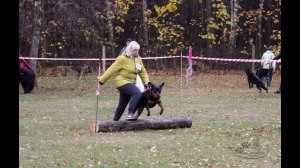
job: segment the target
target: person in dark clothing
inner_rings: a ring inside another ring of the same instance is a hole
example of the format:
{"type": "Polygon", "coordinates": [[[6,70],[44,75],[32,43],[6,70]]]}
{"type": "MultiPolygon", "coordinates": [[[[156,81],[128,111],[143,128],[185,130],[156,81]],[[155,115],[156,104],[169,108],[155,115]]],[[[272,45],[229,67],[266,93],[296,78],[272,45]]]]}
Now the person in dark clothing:
{"type": "Polygon", "coordinates": [[[120,55],[123,53],[128,45],[132,40],[133,39],[128,38],[126,41],[126,46],[122,48],[119,54],[120,55]]]}
{"type": "MultiPolygon", "coordinates": [[[[274,60],[281,60],[281,51],[277,56],[272,59],[274,60]]],[[[280,85],[278,89],[273,93],[277,94],[280,94],[281,92],[281,82],[280,85]]],[[[281,72],[281,63],[279,63],[279,66],[281,72]]]]}
{"type": "Polygon", "coordinates": [[[31,93],[34,87],[35,78],[35,74],[33,70],[27,63],[24,58],[20,55],[19,58],[19,84],[20,82],[24,91],[24,94],[31,93]]]}

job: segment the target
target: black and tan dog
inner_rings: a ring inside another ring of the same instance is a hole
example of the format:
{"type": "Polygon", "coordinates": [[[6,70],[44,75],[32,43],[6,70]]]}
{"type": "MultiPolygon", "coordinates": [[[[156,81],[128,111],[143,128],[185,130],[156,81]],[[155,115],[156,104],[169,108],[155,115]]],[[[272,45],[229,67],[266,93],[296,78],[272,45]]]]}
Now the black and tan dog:
{"type": "Polygon", "coordinates": [[[150,116],[150,108],[152,108],[157,104],[159,105],[161,109],[159,114],[161,115],[164,111],[164,108],[161,101],[161,96],[160,96],[164,83],[163,83],[158,86],[155,85],[150,82],[149,83],[145,85],[145,91],[143,92],[140,100],[136,107],[137,113],[135,116],[135,121],[141,115],[145,107],[147,111],[147,116],[150,116]]]}
{"type": "Polygon", "coordinates": [[[253,88],[253,84],[255,84],[257,88],[260,92],[261,94],[261,89],[267,90],[266,91],[268,94],[268,89],[262,81],[248,68],[244,70],[246,71],[245,72],[247,76],[249,87],[249,88],[253,88]]]}

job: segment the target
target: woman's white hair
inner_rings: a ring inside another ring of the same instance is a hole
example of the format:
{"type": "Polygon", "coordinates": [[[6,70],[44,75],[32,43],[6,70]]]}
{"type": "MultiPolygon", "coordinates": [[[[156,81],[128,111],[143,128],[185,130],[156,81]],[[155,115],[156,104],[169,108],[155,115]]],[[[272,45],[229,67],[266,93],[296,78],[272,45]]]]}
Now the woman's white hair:
{"type": "Polygon", "coordinates": [[[140,45],[135,41],[131,41],[128,45],[125,50],[125,54],[129,56],[139,56],[137,55],[132,55],[132,50],[137,49],[139,50],[140,49],[140,45]]]}

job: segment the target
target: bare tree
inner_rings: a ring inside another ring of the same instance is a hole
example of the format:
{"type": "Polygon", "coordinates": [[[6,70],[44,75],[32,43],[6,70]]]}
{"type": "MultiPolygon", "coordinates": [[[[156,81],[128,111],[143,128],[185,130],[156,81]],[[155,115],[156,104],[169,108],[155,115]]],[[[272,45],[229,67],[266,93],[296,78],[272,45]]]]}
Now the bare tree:
{"type": "MultiPolygon", "coordinates": [[[[213,19],[212,10],[212,0],[207,0],[206,3],[206,15],[207,25],[207,29],[206,27],[207,34],[213,34],[213,30],[208,26],[213,19]]],[[[207,43],[208,57],[214,56],[213,55],[213,44],[210,39],[207,39],[207,43]]]]}
{"type": "MultiPolygon", "coordinates": [[[[39,1],[35,1],[34,16],[33,30],[31,47],[30,50],[30,57],[38,58],[38,50],[39,50],[41,26],[44,10],[43,8],[44,4],[44,0],[37,0],[39,1]]],[[[37,72],[36,70],[37,60],[31,60],[30,63],[36,75],[35,81],[35,85],[37,88],[37,72]]]]}
{"type": "Polygon", "coordinates": [[[111,2],[108,1],[110,0],[106,0],[106,13],[108,21],[108,27],[109,37],[109,41],[111,45],[112,56],[114,57],[116,56],[115,51],[114,43],[114,39],[113,26],[111,16],[112,11],[111,10],[111,2]]]}
{"type": "Polygon", "coordinates": [[[238,24],[237,17],[238,7],[237,9],[238,4],[237,0],[230,0],[231,6],[231,23],[232,23],[231,27],[229,41],[229,50],[230,56],[235,55],[234,52],[235,54],[234,50],[236,46],[236,35],[237,35],[236,31],[238,24]]]}
{"type": "Polygon", "coordinates": [[[260,0],[259,8],[258,23],[258,53],[260,57],[262,54],[261,49],[262,51],[262,18],[263,6],[264,0],[260,0]]]}
{"type": "MultiPolygon", "coordinates": [[[[254,44],[258,49],[257,54],[262,55],[263,44],[272,44],[280,46],[281,42],[281,8],[281,0],[273,1],[275,0],[230,0],[222,1],[208,0],[190,1],[186,0],[176,1],[150,1],[146,0],[140,1],[133,0],[119,1],[103,0],[105,1],[91,0],[37,0],[33,1],[23,0],[19,0],[19,45],[20,53],[33,57],[51,57],[57,55],[57,57],[85,57],[89,56],[93,57],[99,53],[101,48],[98,46],[105,45],[108,50],[109,56],[115,56],[115,50],[117,46],[123,44],[121,39],[128,37],[132,37],[140,41],[145,55],[150,51],[154,54],[156,49],[158,54],[165,55],[171,53],[178,53],[178,49],[189,45],[193,46],[194,54],[202,54],[209,57],[222,56],[221,53],[234,53],[229,55],[237,57],[242,56],[236,53],[243,51],[243,54],[249,54],[248,47],[254,44]],[[231,9],[231,13],[227,13],[227,9],[231,9]],[[225,12],[227,17],[224,19],[225,12]]],[[[35,70],[37,63],[45,63],[44,65],[52,65],[41,61],[29,61],[35,70]]],[[[160,61],[167,65],[172,65],[167,61],[160,61]]],[[[215,65],[214,62],[208,62],[211,66],[215,65]]]]}
{"type": "MultiPolygon", "coordinates": [[[[143,30],[144,40],[146,48],[146,52],[144,52],[148,55],[149,52],[148,51],[149,42],[148,39],[148,26],[147,19],[148,21],[146,13],[147,9],[147,1],[145,0],[143,0],[142,6],[143,10],[142,9],[143,15],[143,23],[142,21],[143,26],[143,30]]],[[[149,67],[149,61],[147,61],[148,65],[147,63],[147,67],[149,67]]]]}
{"type": "Polygon", "coordinates": [[[146,13],[147,7],[147,1],[145,0],[143,0],[143,6],[142,4],[143,8],[143,22],[144,38],[145,45],[147,48],[149,44],[148,37],[148,26],[147,19],[148,21],[146,13]]]}

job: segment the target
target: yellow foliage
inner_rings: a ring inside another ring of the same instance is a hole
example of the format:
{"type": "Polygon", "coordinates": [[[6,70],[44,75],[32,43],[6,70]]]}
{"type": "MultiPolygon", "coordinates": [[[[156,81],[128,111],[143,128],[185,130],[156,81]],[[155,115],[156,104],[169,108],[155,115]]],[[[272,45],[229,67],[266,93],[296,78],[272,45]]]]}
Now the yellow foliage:
{"type": "Polygon", "coordinates": [[[177,10],[176,2],[174,2],[176,3],[172,2],[168,4],[167,4],[166,8],[169,12],[173,12],[177,10]]]}
{"type": "Polygon", "coordinates": [[[211,40],[215,40],[216,39],[214,34],[210,33],[209,33],[205,35],[200,35],[201,38],[211,40]]]}
{"type": "Polygon", "coordinates": [[[114,4],[113,2],[114,8],[118,8],[119,10],[117,13],[123,16],[127,14],[129,7],[129,5],[133,5],[134,3],[134,1],[132,0],[116,0],[114,4]]]}
{"type": "Polygon", "coordinates": [[[167,13],[167,11],[171,13],[171,12],[175,12],[177,9],[177,4],[180,3],[176,0],[169,0],[169,3],[165,6],[159,7],[156,5],[155,4],[154,8],[157,13],[157,17],[162,17],[160,16],[166,17],[167,15],[166,11],[167,13]]]}
{"type": "Polygon", "coordinates": [[[219,28],[219,27],[215,22],[211,21],[210,21],[208,25],[208,28],[214,28],[218,30],[219,28]]]}
{"type": "Polygon", "coordinates": [[[124,5],[124,4],[123,0],[117,0],[117,4],[118,8],[122,9],[124,5]]]}
{"type": "Polygon", "coordinates": [[[234,24],[230,21],[226,21],[226,24],[231,26],[232,25],[234,24]]]}
{"type": "Polygon", "coordinates": [[[277,37],[278,40],[281,40],[281,34],[278,34],[277,37]]]}
{"type": "Polygon", "coordinates": [[[124,32],[124,29],[122,27],[118,26],[116,26],[115,29],[117,33],[124,32]]]}
{"type": "Polygon", "coordinates": [[[149,15],[153,12],[149,9],[145,11],[147,12],[144,14],[149,15]]]}

